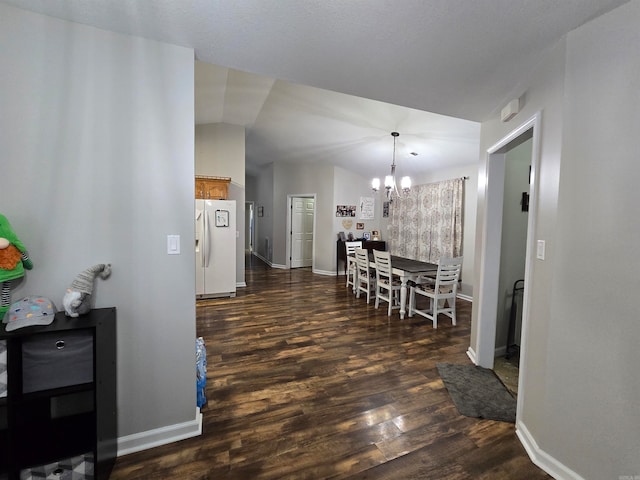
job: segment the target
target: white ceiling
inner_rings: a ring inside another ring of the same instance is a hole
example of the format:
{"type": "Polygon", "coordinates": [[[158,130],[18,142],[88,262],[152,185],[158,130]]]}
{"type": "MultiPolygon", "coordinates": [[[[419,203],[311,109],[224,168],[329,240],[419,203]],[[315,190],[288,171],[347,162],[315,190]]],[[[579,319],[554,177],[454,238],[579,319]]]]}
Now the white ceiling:
{"type": "Polygon", "coordinates": [[[96,27],[193,48],[196,56],[196,123],[226,122],[247,127],[247,163],[249,172],[256,165],[277,161],[325,161],[369,176],[375,172],[384,175],[391,161],[393,142],[390,131],[398,130],[398,174],[416,175],[436,169],[477,162],[479,123],[516,96],[544,52],[565,34],[589,20],[629,0],[188,0],[0,0],[7,4],[96,27]],[[408,154],[412,151],[420,153],[416,158],[408,154]]]}

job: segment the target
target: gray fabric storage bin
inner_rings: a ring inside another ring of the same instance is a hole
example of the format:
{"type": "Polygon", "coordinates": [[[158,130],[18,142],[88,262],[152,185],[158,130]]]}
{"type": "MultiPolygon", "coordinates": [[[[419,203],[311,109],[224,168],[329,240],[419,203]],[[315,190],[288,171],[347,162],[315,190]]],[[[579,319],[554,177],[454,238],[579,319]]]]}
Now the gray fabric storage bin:
{"type": "Polygon", "coordinates": [[[51,332],[27,338],[22,345],[23,379],[23,393],[26,393],[92,382],[93,378],[93,337],[91,329],[51,332]]]}

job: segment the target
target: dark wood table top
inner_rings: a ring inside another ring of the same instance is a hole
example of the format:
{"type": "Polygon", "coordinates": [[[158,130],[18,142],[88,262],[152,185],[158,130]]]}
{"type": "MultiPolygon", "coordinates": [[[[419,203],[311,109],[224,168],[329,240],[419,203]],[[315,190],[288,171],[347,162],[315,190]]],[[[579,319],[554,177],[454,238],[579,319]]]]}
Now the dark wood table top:
{"type": "MultiPolygon", "coordinates": [[[[410,273],[437,272],[438,268],[437,264],[421,261],[393,255],[391,255],[391,264],[392,268],[404,271],[410,273]]],[[[370,262],[375,263],[375,259],[373,253],[369,253],[369,258],[370,262]]],[[[356,255],[352,254],[347,256],[354,259],[356,255]]]]}
{"type": "Polygon", "coordinates": [[[437,271],[438,265],[433,263],[425,262],[407,258],[391,255],[391,262],[392,268],[394,268],[405,271],[411,273],[415,273],[429,271],[437,271]]]}

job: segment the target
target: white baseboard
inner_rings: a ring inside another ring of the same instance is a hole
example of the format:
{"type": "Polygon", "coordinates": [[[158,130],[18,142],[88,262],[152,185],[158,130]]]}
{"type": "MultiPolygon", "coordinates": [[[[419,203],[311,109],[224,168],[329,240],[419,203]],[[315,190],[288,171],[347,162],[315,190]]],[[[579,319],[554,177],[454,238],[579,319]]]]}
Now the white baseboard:
{"type": "Polygon", "coordinates": [[[196,417],[190,421],[172,425],[121,437],[118,438],[118,446],[117,455],[121,456],[167,444],[193,437],[201,435],[202,431],[202,414],[199,408],[196,408],[196,417]]]}
{"type": "Polygon", "coordinates": [[[236,284],[236,288],[246,288],[247,286],[246,282],[237,282],[236,284]]]}
{"type": "Polygon", "coordinates": [[[253,252],[253,256],[257,257],[258,258],[264,262],[268,264],[272,263],[268,261],[265,257],[261,255],[256,252],[253,252]]]}
{"type": "Polygon", "coordinates": [[[334,271],[330,271],[313,269],[312,272],[312,273],[321,275],[330,276],[336,276],[336,272],[334,271]]]}
{"type": "Polygon", "coordinates": [[[459,293],[458,292],[457,297],[459,299],[467,301],[472,303],[473,301],[473,297],[471,296],[459,293]]]}
{"type": "Polygon", "coordinates": [[[575,472],[541,449],[526,427],[521,421],[516,421],[516,433],[520,441],[524,447],[532,462],[543,470],[557,480],[586,480],[575,472]]]}
{"type": "Polygon", "coordinates": [[[467,355],[471,360],[474,365],[478,365],[476,352],[475,352],[471,346],[470,346],[467,351],[467,355]]]}

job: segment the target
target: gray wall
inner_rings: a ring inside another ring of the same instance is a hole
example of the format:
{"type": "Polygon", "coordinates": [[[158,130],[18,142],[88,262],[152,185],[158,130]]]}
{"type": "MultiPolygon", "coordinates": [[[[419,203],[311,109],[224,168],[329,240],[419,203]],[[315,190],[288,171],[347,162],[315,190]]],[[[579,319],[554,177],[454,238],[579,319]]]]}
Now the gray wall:
{"type": "Polygon", "coordinates": [[[273,209],[273,263],[280,266],[287,265],[286,251],[287,233],[287,218],[289,214],[287,207],[288,195],[295,195],[316,194],[316,202],[313,271],[319,273],[327,273],[335,270],[335,263],[331,261],[335,243],[332,236],[332,229],[335,212],[331,212],[327,207],[333,196],[333,184],[334,168],[330,166],[313,164],[303,166],[284,163],[276,163],[274,168],[273,209]]]}
{"type": "MultiPolygon", "coordinates": [[[[537,462],[559,478],[605,479],[639,474],[640,414],[636,404],[640,394],[637,367],[640,363],[638,308],[634,297],[640,289],[638,273],[640,228],[634,208],[640,200],[640,167],[637,156],[637,133],[640,129],[640,112],[638,101],[640,62],[640,2],[635,0],[575,30],[548,52],[546,59],[531,70],[530,82],[507,98],[515,98],[526,92],[526,105],[508,125],[500,122],[498,113],[482,124],[481,149],[485,151],[537,111],[542,111],[537,210],[534,220],[535,238],[546,240],[546,260],[535,260],[535,252],[529,252],[532,267],[531,298],[524,357],[521,366],[522,385],[518,432],[537,462]]],[[[482,181],[479,186],[477,252],[482,250],[481,227],[485,212],[485,193],[482,181]]],[[[474,310],[472,344],[478,339],[478,317],[474,310]]]]}
{"type": "Polygon", "coordinates": [[[94,292],[97,307],[116,306],[118,314],[118,423],[122,449],[153,441],[144,434],[154,430],[153,438],[197,433],[194,379],[195,297],[193,241],[194,178],[194,63],[192,50],[104,31],[27,12],[0,4],[0,145],[0,207],[30,251],[35,267],[13,294],[14,300],[23,295],[40,294],[51,298],[60,309],[64,291],[79,272],[95,263],[112,262],[114,274],[106,281],[98,280],[94,292]],[[182,255],[166,255],[167,234],[181,235],[182,255]],[[155,429],[166,428],[161,435],[155,429]]]}

